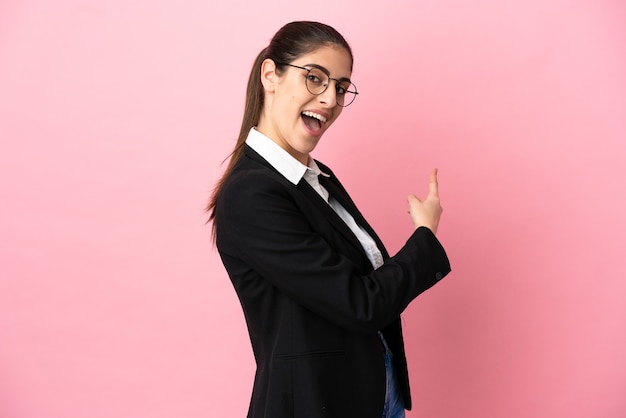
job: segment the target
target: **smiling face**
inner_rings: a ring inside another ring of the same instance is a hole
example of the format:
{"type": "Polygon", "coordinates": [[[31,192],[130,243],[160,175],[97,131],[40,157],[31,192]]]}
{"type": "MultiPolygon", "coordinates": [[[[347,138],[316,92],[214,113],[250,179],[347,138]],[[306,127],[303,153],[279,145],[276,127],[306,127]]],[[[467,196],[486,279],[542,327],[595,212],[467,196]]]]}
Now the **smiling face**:
{"type": "MultiPolygon", "coordinates": [[[[314,95],[308,91],[306,84],[307,70],[286,66],[280,75],[273,60],[266,59],[261,66],[261,77],[265,94],[264,104],[257,128],[262,133],[270,138],[303,164],[308,164],[309,154],[315,147],[324,133],[342,112],[343,107],[338,106],[334,80],[330,80],[330,85],[322,94],[314,95]]],[[[352,63],[350,55],[343,47],[331,45],[320,47],[312,52],[299,57],[289,64],[296,66],[310,68],[317,67],[328,73],[334,79],[350,79],[352,63]]]]}

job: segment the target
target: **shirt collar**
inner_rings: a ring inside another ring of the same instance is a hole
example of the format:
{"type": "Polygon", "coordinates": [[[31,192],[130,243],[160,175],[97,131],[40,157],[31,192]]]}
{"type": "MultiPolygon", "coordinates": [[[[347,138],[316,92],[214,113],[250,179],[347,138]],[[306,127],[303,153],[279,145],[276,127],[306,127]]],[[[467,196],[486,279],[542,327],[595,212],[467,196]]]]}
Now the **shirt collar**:
{"type": "Polygon", "coordinates": [[[307,167],[292,156],[271,139],[257,130],[253,127],[250,131],[245,143],[249,146],[262,157],[283,176],[296,186],[308,170],[312,171],[315,176],[322,175],[329,178],[329,175],[321,171],[313,158],[309,158],[309,163],[307,167]]]}

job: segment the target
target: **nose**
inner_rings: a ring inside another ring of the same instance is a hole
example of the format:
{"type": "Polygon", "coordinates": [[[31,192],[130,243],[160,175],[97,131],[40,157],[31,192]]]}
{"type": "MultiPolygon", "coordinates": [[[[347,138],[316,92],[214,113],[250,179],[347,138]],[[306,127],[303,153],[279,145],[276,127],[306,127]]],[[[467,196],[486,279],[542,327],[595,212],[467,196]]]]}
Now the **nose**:
{"type": "Polygon", "coordinates": [[[337,82],[331,79],[325,91],[318,95],[319,102],[329,108],[335,107],[337,104],[337,99],[335,86],[332,84],[337,82]]]}

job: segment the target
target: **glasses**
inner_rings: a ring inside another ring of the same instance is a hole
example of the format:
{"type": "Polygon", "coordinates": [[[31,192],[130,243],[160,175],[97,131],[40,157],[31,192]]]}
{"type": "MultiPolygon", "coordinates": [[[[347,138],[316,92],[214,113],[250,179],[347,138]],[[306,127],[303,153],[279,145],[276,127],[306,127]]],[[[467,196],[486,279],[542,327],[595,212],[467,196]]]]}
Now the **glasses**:
{"type": "Polygon", "coordinates": [[[320,95],[326,91],[330,83],[330,79],[335,81],[336,102],[340,107],[348,107],[355,99],[358,93],[355,85],[349,79],[339,79],[331,78],[327,71],[323,68],[315,67],[308,68],[286,63],[277,63],[277,65],[285,65],[307,71],[305,82],[308,91],[314,95],[320,95]]]}

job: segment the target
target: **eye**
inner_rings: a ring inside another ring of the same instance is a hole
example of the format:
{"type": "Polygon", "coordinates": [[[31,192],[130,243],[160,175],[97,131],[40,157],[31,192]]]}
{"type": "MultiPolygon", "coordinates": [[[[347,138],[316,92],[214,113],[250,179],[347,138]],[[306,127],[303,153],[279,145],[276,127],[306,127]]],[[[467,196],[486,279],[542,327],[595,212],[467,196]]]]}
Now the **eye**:
{"type": "Polygon", "coordinates": [[[349,92],[350,92],[351,83],[346,81],[342,81],[341,83],[337,83],[336,88],[336,94],[338,95],[342,95],[342,96],[349,92]]]}
{"type": "Polygon", "coordinates": [[[320,86],[325,85],[328,81],[328,77],[321,71],[318,69],[314,68],[310,70],[309,71],[307,75],[307,82],[310,85],[320,86]]]}
{"type": "Polygon", "coordinates": [[[318,84],[322,83],[321,82],[320,78],[317,75],[310,72],[307,76],[307,81],[318,84]]]}

